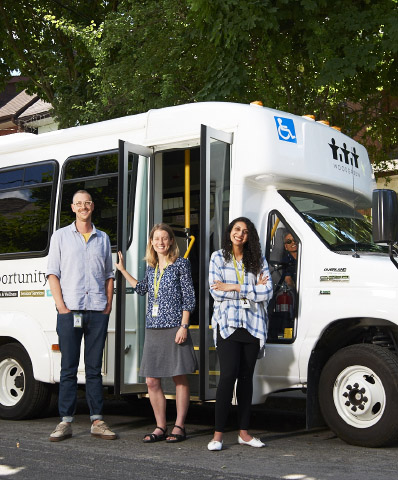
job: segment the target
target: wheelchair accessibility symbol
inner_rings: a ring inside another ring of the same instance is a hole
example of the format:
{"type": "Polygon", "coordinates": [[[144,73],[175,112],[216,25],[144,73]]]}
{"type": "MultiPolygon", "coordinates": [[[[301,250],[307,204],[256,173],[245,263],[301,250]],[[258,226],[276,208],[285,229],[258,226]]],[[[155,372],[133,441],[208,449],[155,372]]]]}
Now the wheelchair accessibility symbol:
{"type": "Polygon", "coordinates": [[[291,119],[275,116],[274,119],[275,119],[279,140],[295,143],[297,143],[295,128],[293,120],[291,119]]]}

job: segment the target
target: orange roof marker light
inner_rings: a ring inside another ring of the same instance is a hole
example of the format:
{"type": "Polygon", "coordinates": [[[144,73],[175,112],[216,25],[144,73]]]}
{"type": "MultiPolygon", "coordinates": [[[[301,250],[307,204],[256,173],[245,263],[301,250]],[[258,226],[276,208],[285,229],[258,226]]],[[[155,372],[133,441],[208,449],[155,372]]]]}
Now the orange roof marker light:
{"type": "Polygon", "coordinates": [[[316,122],[322,124],[323,124],[327,126],[331,125],[330,124],[330,122],[326,120],[320,120],[316,122]]]}
{"type": "Polygon", "coordinates": [[[307,119],[310,120],[315,121],[315,115],[309,114],[305,114],[307,115],[302,115],[302,117],[307,119]]]}
{"type": "Polygon", "coordinates": [[[340,132],[342,131],[341,127],[336,126],[332,126],[330,127],[340,132]]]}
{"type": "Polygon", "coordinates": [[[254,101],[250,103],[250,105],[254,105],[263,106],[263,103],[260,101],[254,101]]]}

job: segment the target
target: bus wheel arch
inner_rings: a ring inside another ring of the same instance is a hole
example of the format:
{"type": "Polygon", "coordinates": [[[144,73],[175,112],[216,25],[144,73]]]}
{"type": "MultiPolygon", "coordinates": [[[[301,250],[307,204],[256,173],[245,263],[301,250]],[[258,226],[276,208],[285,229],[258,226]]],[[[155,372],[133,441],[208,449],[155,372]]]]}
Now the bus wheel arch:
{"type": "Polygon", "coordinates": [[[308,362],[307,381],[307,428],[323,427],[327,424],[320,408],[319,397],[319,384],[322,371],[329,359],[341,349],[351,345],[362,344],[374,344],[382,346],[385,349],[393,349],[398,340],[398,331],[396,325],[386,320],[370,318],[353,317],[355,318],[342,318],[330,323],[319,338],[313,348],[308,362]]]}
{"type": "Polygon", "coordinates": [[[350,444],[368,447],[380,447],[391,443],[398,438],[398,404],[396,400],[398,393],[398,357],[386,348],[370,344],[354,344],[341,349],[331,356],[322,370],[319,382],[319,402],[321,411],[328,426],[342,439],[350,444]]]}
{"type": "Polygon", "coordinates": [[[16,420],[35,417],[39,414],[49,401],[50,391],[49,385],[34,379],[33,372],[32,363],[28,354],[24,347],[20,343],[14,342],[0,345],[0,418],[16,420]]]}

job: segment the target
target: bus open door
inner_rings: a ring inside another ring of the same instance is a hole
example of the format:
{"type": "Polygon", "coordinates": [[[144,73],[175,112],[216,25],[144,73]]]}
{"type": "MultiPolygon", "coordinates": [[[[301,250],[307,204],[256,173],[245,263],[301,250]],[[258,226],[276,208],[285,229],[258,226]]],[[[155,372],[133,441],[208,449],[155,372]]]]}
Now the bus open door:
{"type": "MultiPolygon", "coordinates": [[[[197,306],[192,316],[190,329],[200,370],[189,376],[192,400],[214,400],[218,377],[218,363],[212,338],[211,321],[212,304],[208,286],[208,268],[211,253],[221,247],[223,233],[229,221],[229,200],[232,134],[216,131],[210,127],[202,126],[200,142],[200,149],[196,146],[188,148],[182,147],[158,151],[120,141],[119,158],[118,241],[118,249],[123,252],[128,270],[138,279],[143,278],[146,266],[143,260],[149,231],[155,223],[164,222],[169,224],[175,232],[181,255],[190,258],[197,302],[197,306]]],[[[146,297],[140,297],[126,285],[123,277],[117,273],[116,292],[115,388],[117,394],[146,393],[145,379],[138,376],[145,333],[145,319],[146,297]]],[[[171,379],[164,379],[163,386],[166,395],[173,396],[175,392],[174,384],[171,379]]]]}

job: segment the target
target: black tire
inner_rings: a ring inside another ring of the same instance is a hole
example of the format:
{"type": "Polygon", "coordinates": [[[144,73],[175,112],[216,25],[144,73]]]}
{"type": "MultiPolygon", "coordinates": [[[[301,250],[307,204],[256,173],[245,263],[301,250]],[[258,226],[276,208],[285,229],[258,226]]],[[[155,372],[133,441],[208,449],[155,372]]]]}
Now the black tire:
{"type": "Polygon", "coordinates": [[[58,416],[58,410],[59,388],[59,384],[50,384],[52,385],[47,385],[49,389],[48,399],[45,403],[44,408],[36,415],[40,418],[44,418],[58,416]]]}
{"type": "Polygon", "coordinates": [[[336,435],[349,444],[367,447],[380,447],[394,442],[398,437],[398,357],[385,348],[368,344],[361,344],[347,347],[340,350],[332,356],[326,364],[321,374],[319,385],[319,400],[322,413],[327,424],[336,435]]]}
{"type": "Polygon", "coordinates": [[[37,416],[46,405],[50,399],[50,392],[49,385],[35,380],[33,376],[32,364],[26,350],[19,344],[7,344],[0,346],[0,418],[16,420],[30,418],[37,416]]]}

